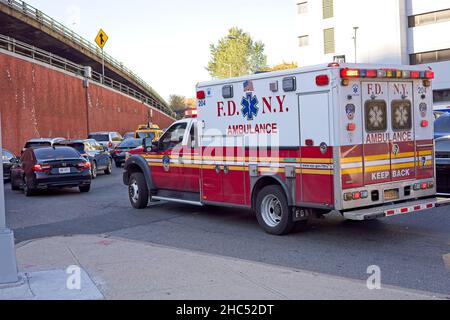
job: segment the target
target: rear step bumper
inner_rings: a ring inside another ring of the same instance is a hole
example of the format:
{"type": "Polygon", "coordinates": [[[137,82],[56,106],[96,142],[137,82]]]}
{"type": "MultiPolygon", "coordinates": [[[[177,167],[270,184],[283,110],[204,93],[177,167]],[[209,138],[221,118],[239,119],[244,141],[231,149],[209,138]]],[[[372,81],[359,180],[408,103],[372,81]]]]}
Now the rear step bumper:
{"type": "Polygon", "coordinates": [[[407,202],[393,205],[390,205],[372,208],[354,211],[344,212],[343,215],[346,219],[351,220],[363,221],[368,220],[372,220],[380,218],[390,217],[416,212],[422,211],[444,206],[450,205],[450,198],[429,198],[416,201],[407,202]]]}

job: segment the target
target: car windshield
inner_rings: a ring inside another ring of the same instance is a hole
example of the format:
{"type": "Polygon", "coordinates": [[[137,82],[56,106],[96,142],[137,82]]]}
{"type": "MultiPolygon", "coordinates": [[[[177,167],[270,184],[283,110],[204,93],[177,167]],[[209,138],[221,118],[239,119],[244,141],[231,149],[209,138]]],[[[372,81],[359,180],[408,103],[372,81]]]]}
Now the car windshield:
{"type": "Polygon", "coordinates": [[[55,148],[46,148],[38,149],[34,150],[36,158],[40,161],[44,161],[60,159],[76,159],[80,158],[80,154],[74,149],[69,147],[59,147],[55,148]]]}
{"type": "Polygon", "coordinates": [[[155,137],[155,133],[153,132],[137,132],[137,136],[142,139],[149,138],[153,140],[155,137]]]}
{"type": "Polygon", "coordinates": [[[109,135],[107,134],[92,134],[94,135],[89,135],[89,139],[93,139],[100,142],[108,142],[109,140],[109,135]]]}
{"type": "Polygon", "coordinates": [[[49,142],[28,142],[25,147],[26,149],[30,148],[41,147],[46,147],[51,146],[51,143],[49,142]]]}
{"type": "Polygon", "coordinates": [[[62,144],[59,146],[65,146],[73,148],[79,152],[81,153],[85,153],[85,145],[82,143],[65,143],[67,144],[62,144]]]}
{"type": "Polygon", "coordinates": [[[121,148],[136,148],[142,145],[142,139],[129,139],[124,141],[118,146],[121,148]]]}
{"type": "Polygon", "coordinates": [[[13,157],[14,159],[14,155],[10,152],[6,150],[2,150],[2,160],[5,161],[10,161],[13,157]]]}
{"type": "Polygon", "coordinates": [[[435,132],[440,133],[448,133],[446,134],[450,135],[450,115],[444,115],[440,117],[435,121],[435,132]]]}

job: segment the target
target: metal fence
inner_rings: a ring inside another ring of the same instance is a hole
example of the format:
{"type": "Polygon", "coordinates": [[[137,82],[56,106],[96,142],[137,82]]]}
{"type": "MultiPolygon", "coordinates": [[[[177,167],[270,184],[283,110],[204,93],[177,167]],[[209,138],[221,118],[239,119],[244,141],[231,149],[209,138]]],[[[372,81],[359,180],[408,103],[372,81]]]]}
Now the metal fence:
{"type": "MultiPolygon", "coordinates": [[[[22,1],[16,0],[0,0],[1,2],[15,10],[33,19],[48,28],[57,33],[96,56],[100,59],[102,59],[102,51],[96,46],[62,24],[47,15],[41,11],[22,1]]],[[[170,114],[173,112],[170,109],[163,98],[151,87],[147,83],[117,60],[105,53],[104,55],[105,63],[119,70],[148,91],[161,102],[156,101],[156,106],[154,102],[151,105],[170,114]]],[[[109,83],[117,87],[119,83],[111,79],[105,79],[105,84],[109,83]]],[[[127,92],[132,89],[127,87],[127,92]]]]}

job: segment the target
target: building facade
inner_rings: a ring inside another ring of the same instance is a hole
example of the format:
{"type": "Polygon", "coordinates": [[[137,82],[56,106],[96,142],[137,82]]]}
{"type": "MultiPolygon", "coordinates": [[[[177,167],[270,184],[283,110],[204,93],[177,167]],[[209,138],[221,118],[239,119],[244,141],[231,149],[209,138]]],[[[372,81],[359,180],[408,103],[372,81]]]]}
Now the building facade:
{"type": "Polygon", "coordinates": [[[450,0],[379,0],[375,1],[363,0],[295,0],[298,16],[297,22],[298,38],[298,61],[300,66],[316,64],[333,61],[345,61],[349,63],[374,63],[398,65],[422,65],[433,68],[436,74],[434,85],[435,109],[450,108],[450,0]]]}

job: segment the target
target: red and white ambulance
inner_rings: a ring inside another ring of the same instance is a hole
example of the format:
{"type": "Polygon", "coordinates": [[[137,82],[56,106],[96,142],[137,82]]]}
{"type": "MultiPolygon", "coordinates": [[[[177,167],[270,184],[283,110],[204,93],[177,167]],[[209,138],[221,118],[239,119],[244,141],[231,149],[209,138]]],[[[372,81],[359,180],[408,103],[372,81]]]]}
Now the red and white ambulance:
{"type": "Polygon", "coordinates": [[[149,200],[163,200],[195,205],[212,205],[247,208],[255,211],[261,227],[270,234],[282,235],[305,225],[310,217],[338,211],[347,219],[368,220],[422,211],[446,204],[446,200],[436,198],[436,181],[434,159],[432,82],[435,72],[412,66],[387,67],[380,65],[333,64],[259,74],[244,77],[200,83],[197,87],[198,116],[173,123],[158,143],[144,142],[144,153],[130,157],[125,165],[124,182],[128,187],[131,204],[136,208],[146,208],[149,200]]]}

